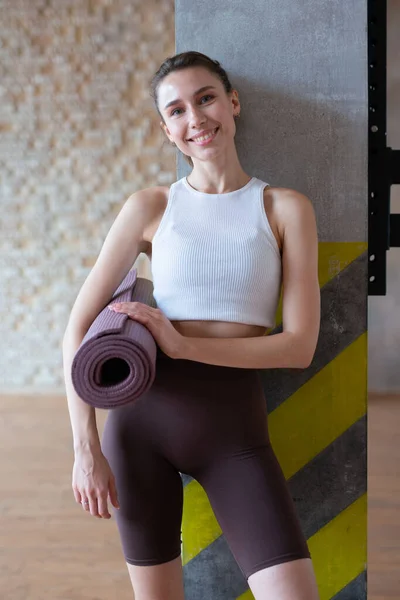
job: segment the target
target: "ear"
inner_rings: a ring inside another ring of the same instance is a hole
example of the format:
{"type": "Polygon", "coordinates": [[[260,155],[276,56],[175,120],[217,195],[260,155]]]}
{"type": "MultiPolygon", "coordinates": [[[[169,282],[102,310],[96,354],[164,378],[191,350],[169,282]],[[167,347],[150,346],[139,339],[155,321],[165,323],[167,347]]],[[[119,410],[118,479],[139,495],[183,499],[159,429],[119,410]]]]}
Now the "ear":
{"type": "Polygon", "coordinates": [[[231,98],[233,101],[233,107],[239,107],[240,109],[240,102],[238,97],[238,93],[236,89],[232,89],[234,90],[231,90],[231,98]]]}
{"type": "Polygon", "coordinates": [[[170,136],[170,134],[167,127],[166,126],[161,120],[160,122],[160,126],[162,130],[166,135],[168,138],[170,142],[171,140],[169,136],[170,136]]]}

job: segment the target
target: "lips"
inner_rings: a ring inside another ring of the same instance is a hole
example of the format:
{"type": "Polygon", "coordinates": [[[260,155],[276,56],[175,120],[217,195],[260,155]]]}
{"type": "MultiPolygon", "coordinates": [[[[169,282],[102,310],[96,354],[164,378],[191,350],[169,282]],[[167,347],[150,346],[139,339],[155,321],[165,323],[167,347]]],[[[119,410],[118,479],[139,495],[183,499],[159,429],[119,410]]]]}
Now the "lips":
{"type": "Polygon", "coordinates": [[[197,135],[195,138],[195,139],[191,138],[186,141],[195,141],[197,138],[202,137],[209,134],[210,133],[215,133],[218,129],[218,127],[215,128],[210,130],[209,130],[197,135]]]}

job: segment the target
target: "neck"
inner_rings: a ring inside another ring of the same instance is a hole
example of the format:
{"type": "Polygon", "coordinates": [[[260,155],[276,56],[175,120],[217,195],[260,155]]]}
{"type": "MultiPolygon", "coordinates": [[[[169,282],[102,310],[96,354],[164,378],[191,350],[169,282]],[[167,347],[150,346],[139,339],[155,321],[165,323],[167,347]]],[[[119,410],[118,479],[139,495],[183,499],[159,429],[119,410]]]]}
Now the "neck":
{"type": "Polygon", "coordinates": [[[194,173],[194,169],[187,178],[187,181],[191,187],[200,192],[211,194],[222,194],[234,191],[243,187],[250,181],[251,177],[243,171],[230,174],[224,173],[219,177],[209,174],[204,174],[194,173]]]}

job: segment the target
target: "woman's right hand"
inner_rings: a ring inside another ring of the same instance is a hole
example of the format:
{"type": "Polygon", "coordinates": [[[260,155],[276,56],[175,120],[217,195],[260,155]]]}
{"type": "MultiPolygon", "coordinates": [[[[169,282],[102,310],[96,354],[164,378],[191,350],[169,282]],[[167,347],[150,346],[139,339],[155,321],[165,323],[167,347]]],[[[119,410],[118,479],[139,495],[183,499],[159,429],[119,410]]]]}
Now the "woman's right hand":
{"type": "Polygon", "coordinates": [[[115,508],[119,508],[116,488],[115,479],[108,462],[100,449],[96,451],[86,449],[75,452],[75,460],[73,470],[72,485],[76,502],[82,505],[82,508],[97,518],[111,518],[108,508],[107,500],[109,494],[111,502],[115,508]]]}

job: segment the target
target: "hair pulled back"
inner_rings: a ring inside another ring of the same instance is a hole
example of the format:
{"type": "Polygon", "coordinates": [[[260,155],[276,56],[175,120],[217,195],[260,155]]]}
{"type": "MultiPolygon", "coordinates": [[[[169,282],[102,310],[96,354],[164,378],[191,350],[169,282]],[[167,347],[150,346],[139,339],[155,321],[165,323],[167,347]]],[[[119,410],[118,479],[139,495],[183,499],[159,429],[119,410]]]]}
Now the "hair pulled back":
{"type": "MultiPolygon", "coordinates": [[[[165,125],[165,121],[159,109],[158,102],[158,88],[160,84],[166,76],[173,72],[185,69],[189,67],[200,66],[207,69],[218,77],[223,85],[227,95],[233,89],[226,72],[222,67],[219,61],[213,59],[202,53],[195,51],[187,51],[167,58],[161,65],[152,79],[150,85],[150,95],[154,101],[155,107],[162,121],[165,125]]],[[[193,162],[190,156],[183,154],[185,160],[193,167],[193,162]]]]}

